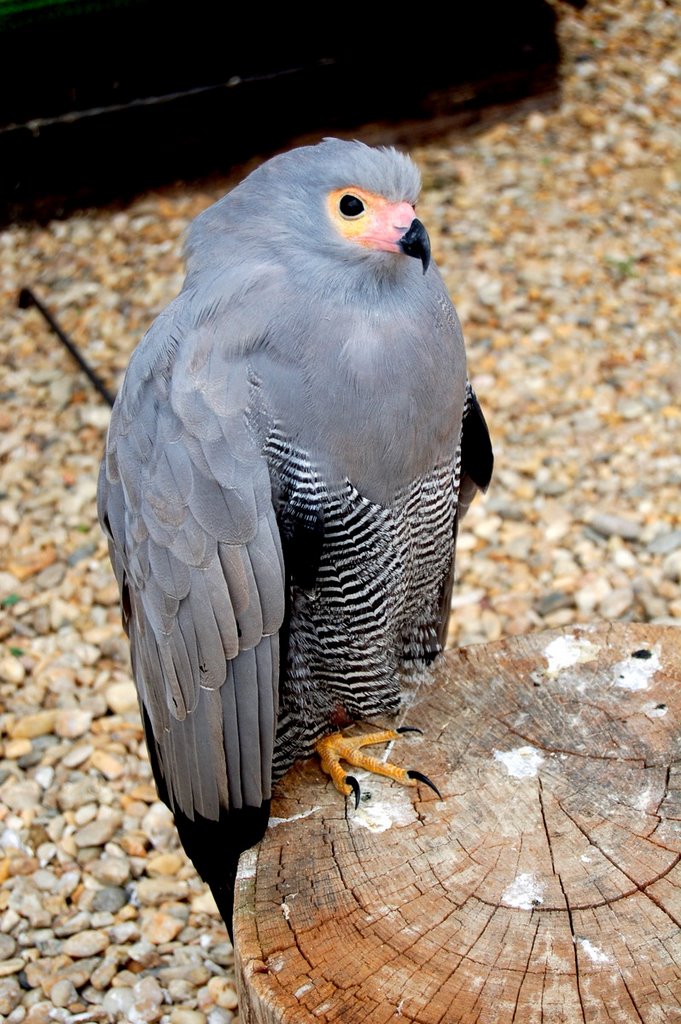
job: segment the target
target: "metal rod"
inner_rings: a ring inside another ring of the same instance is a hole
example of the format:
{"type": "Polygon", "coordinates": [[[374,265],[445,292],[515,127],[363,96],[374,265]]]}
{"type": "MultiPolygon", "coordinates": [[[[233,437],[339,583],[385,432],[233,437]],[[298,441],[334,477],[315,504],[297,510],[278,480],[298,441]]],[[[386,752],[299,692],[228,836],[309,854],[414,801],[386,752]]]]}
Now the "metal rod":
{"type": "Polygon", "coordinates": [[[50,312],[37,297],[31,289],[23,286],[18,297],[18,308],[25,309],[35,306],[52,330],[56,334],[83,371],[102,398],[112,407],[115,398],[107,388],[100,378],[80,353],[75,344],[63,330],[50,312]]]}

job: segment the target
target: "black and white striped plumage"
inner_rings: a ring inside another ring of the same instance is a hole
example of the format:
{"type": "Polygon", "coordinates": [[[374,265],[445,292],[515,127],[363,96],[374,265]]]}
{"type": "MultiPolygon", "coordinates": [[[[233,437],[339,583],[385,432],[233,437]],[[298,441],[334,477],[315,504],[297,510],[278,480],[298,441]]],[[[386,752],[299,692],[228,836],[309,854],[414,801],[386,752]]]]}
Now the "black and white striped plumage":
{"type": "Polygon", "coordinates": [[[173,810],[184,846],[213,890],[229,925],[232,882],[239,852],[259,839],[267,823],[272,783],[323,734],[349,721],[395,714],[400,702],[400,668],[407,662],[434,658],[446,637],[457,525],[477,489],[488,484],[493,460],[483,416],[467,380],[461,328],[439,274],[429,262],[427,235],[412,211],[420,183],[413,163],[396,152],[331,140],[270,160],[195,222],[188,239],[186,280],[180,296],[159,316],[133,356],[113,412],[97,501],[119,587],[152,765],[160,794],[173,810]]]}
{"type": "Polygon", "coordinates": [[[310,547],[316,547],[314,574],[297,578],[295,546],[291,552],[291,590],[288,634],[287,669],[281,680],[279,721],[273,766],[274,778],[285,772],[294,759],[310,755],[313,742],[335,723],[397,713],[400,701],[399,668],[407,661],[430,659],[440,650],[438,636],[441,614],[439,600],[451,568],[458,484],[456,460],[439,466],[399,491],[391,505],[381,505],[364,498],[348,480],[343,488],[330,494],[315,474],[308,459],[278,440],[269,442],[266,450],[272,474],[280,493],[297,495],[293,512],[283,499],[278,516],[287,554],[287,536],[305,536],[310,547]],[[301,526],[301,511],[309,527],[301,526]]]}

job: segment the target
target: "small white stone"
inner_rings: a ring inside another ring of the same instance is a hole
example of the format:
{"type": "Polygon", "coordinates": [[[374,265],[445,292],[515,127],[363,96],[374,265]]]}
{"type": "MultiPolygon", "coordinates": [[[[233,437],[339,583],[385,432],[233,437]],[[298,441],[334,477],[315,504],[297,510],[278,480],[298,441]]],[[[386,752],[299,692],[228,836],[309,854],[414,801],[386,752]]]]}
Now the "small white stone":
{"type": "Polygon", "coordinates": [[[93,803],[88,803],[77,808],[74,815],[74,823],[80,828],[81,828],[91,822],[96,818],[98,809],[97,804],[93,803]]]}
{"type": "Polygon", "coordinates": [[[217,1006],[209,1012],[207,1019],[207,1024],[231,1024],[234,1018],[234,1016],[230,1010],[217,1006]]]}
{"type": "Polygon", "coordinates": [[[103,1007],[111,1016],[115,1020],[129,1020],[129,1014],[135,1000],[135,996],[132,987],[120,986],[109,989],[104,996],[102,1003],[103,1007]]]}
{"type": "Polygon", "coordinates": [[[26,674],[25,669],[21,661],[15,656],[8,655],[0,660],[0,682],[5,682],[17,685],[23,682],[26,674]]]}
{"type": "Polygon", "coordinates": [[[52,784],[54,780],[55,771],[53,767],[44,765],[37,768],[34,773],[34,779],[43,790],[47,790],[52,784]]]}

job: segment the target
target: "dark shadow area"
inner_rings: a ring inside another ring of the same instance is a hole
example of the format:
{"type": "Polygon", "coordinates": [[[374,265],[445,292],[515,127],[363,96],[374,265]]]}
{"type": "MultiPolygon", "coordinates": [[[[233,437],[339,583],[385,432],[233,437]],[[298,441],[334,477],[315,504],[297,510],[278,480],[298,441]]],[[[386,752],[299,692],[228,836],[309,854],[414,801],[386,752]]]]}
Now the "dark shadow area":
{"type": "Polygon", "coordinates": [[[446,20],[427,19],[410,24],[393,10],[375,12],[347,9],[332,23],[328,15],[302,14],[280,6],[275,11],[197,0],[189,5],[166,5],[154,0],[120,0],[106,4],[68,0],[58,3],[7,3],[0,12],[0,221],[48,218],[87,205],[124,200],[147,188],[224,173],[253,154],[273,152],[298,135],[349,133],[370,121],[394,125],[474,121],[485,108],[556,91],[559,54],[553,8],[544,0],[485,0],[450,5],[446,20]]]}

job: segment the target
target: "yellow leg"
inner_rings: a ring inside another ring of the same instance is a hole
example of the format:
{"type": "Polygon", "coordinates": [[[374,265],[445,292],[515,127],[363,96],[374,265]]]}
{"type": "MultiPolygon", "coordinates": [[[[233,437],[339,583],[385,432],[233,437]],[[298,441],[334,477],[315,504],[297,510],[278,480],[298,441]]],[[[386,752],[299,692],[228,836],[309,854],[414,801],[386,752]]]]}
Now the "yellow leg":
{"type": "Polygon", "coordinates": [[[429,786],[440,796],[438,789],[426,776],[416,770],[406,770],[387,762],[381,761],[372,755],[362,752],[362,747],[396,740],[403,731],[420,731],[416,730],[399,729],[401,730],[385,730],[356,737],[346,737],[339,731],[317,741],[315,749],[320,758],[322,770],[329,775],[338,791],[346,797],[354,792],[357,807],[359,800],[359,786],[355,778],[347,774],[340,764],[341,760],[355,767],[390,778],[404,785],[415,786],[419,780],[429,786]]]}

